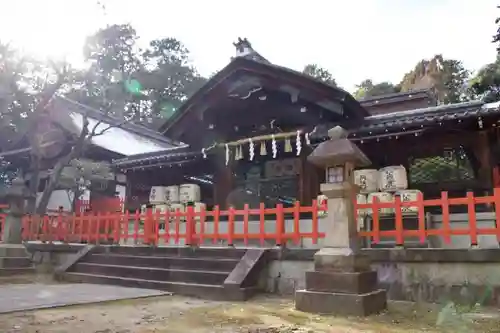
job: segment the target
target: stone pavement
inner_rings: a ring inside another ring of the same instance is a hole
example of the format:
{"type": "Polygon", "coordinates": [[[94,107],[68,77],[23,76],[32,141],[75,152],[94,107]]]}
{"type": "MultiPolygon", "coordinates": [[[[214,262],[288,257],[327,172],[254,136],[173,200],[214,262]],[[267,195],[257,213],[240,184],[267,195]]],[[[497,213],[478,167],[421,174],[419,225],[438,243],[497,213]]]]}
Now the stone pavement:
{"type": "Polygon", "coordinates": [[[0,285],[0,313],[5,313],[63,306],[108,301],[138,298],[156,296],[169,295],[171,293],[154,290],[90,284],[57,284],[53,285],[45,284],[11,284],[9,285],[0,285]]]}

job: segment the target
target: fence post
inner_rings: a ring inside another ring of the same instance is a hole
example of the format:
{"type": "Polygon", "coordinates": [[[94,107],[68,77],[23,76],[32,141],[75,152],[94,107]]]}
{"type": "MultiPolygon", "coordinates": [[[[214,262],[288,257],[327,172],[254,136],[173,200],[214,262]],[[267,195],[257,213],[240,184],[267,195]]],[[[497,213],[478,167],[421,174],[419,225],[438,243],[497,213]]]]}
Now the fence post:
{"type": "MultiPolygon", "coordinates": [[[[293,232],[294,236],[294,244],[299,246],[301,238],[300,229],[300,210],[301,206],[299,201],[296,201],[294,205],[294,228],[293,232]]],[[[312,224],[313,234],[314,234],[315,227],[314,225],[318,223],[318,219],[316,217],[316,221],[313,216],[312,220],[312,224]]]]}
{"type": "Polygon", "coordinates": [[[470,228],[470,233],[471,247],[477,247],[478,245],[477,224],[475,208],[475,203],[474,196],[473,192],[467,192],[467,196],[468,216],[470,228]]]}
{"type": "Polygon", "coordinates": [[[404,245],[403,223],[402,214],[401,198],[398,194],[395,197],[395,220],[396,242],[396,247],[403,247],[404,245]]]}
{"type": "Polygon", "coordinates": [[[378,206],[379,200],[377,197],[373,197],[373,200],[371,205],[372,213],[372,227],[373,243],[378,244],[380,241],[380,227],[379,212],[379,208],[378,206]]]}
{"type": "Polygon", "coordinates": [[[451,242],[451,235],[450,220],[449,205],[448,194],[445,190],[441,194],[442,217],[442,229],[444,240],[446,244],[450,244],[451,242]]]}
{"type": "Polygon", "coordinates": [[[213,237],[212,242],[213,244],[217,244],[218,239],[219,235],[219,227],[220,213],[220,209],[219,205],[215,205],[213,211],[213,237]]]}
{"type": "Polygon", "coordinates": [[[243,217],[244,218],[243,225],[243,231],[244,243],[246,247],[248,245],[249,237],[249,204],[244,204],[244,208],[243,217]]]}
{"type": "Polygon", "coordinates": [[[497,240],[500,244],[500,188],[494,188],[494,193],[493,191],[494,198],[495,216],[496,234],[497,240]]]}
{"type": "Polygon", "coordinates": [[[206,210],[206,206],[202,206],[200,210],[199,217],[199,221],[200,225],[199,229],[198,244],[199,246],[203,246],[205,239],[205,233],[206,215],[207,215],[206,210]]]}
{"type": "Polygon", "coordinates": [[[417,193],[417,206],[416,204],[418,215],[418,224],[420,243],[424,245],[427,239],[427,227],[426,222],[425,209],[424,198],[422,192],[417,193]]]}
{"type": "Polygon", "coordinates": [[[187,206],[186,213],[186,245],[191,246],[195,245],[194,236],[194,210],[193,206],[187,206]]]}
{"type": "Polygon", "coordinates": [[[154,215],[153,221],[154,239],[154,246],[158,246],[159,244],[159,235],[161,223],[161,213],[160,209],[156,209],[154,215]]]}
{"type": "Polygon", "coordinates": [[[317,200],[313,200],[312,203],[312,244],[317,244],[319,235],[318,229],[319,225],[318,215],[319,205],[317,200]]]}
{"type": "Polygon", "coordinates": [[[259,233],[260,245],[263,246],[265,245],[266,230],[265,229],[265,205],[264,203],[260,203],[259,206],[259,233]]]}
{"type": "Polygon", "coordinates": [[[285,247],[286,243],[286,241],[284,238],[284,214],[283,205],[281,204],[277,204],[276,207],[276,245],[278,246],[285,247]]]}
{"type": "Polygon", "coordinates": [[[228,244],[226,244],[230,247],[234,247],[234,240],[235,220],[235,211],[233,206],[230,206],[228,210],[228,233],[227,238],[228,244]]]}

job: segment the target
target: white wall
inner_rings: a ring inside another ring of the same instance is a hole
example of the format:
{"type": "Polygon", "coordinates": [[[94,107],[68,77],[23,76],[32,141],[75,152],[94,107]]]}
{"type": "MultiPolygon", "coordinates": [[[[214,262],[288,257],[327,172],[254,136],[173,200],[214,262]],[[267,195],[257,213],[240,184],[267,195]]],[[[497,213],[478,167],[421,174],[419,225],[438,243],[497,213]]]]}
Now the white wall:
{"type": "MultiPolygon", "coordinates": [[[[61,205],[64,211],[72,211],[72,202],[74,195],[73,191],[69,190],[55,190],[51,195],[47,208],[49,210],[58,210],[61,205]]],[[[37,205],[42,195],[42,191],[37,194],[37,205]]]]}

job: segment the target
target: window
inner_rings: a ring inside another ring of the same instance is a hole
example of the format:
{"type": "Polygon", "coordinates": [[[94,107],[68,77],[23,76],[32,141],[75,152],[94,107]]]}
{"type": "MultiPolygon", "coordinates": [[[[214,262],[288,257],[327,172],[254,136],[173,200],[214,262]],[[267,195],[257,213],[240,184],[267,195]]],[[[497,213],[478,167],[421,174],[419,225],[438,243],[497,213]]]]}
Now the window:
{"type": "Polygon", "coordinates": [[[456,148],[448,148],[443,150],[442,154],[421,158],[411,158],[409,162],[409,178],[411,184],[423,184],[432,183],[451,182],[475,179],[475,173],[469,156],[463,147],[456,148]]]}

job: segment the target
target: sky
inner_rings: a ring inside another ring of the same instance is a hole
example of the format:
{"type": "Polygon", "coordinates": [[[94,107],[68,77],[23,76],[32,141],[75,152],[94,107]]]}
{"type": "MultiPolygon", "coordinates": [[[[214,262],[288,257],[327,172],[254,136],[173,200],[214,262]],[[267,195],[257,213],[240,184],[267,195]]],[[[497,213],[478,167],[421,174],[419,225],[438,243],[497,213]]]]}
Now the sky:
{"type": "Polygon", "coordinates": [[[500,14],[496,0],[310,0],[306,1],[256,0],[245,2],[230,0],[184,0],[180,1],[162,0],[100,0],[104,8],[95,0],[0,0],[2,7],[0,14],[0,41],[8,41],[40,57],[64,58],[75,63],[81,62],[82,47],[86,36],[107,24],[130,23],[136,29],[144,46],[151,38],[174,37],[182,41],[190,50],[193,63],[202,75],[209,75],[224,67],[235,53],[232,43],[239,37],[247,37],[255,49],[273,63],[299,70],[309,63],[315,63],[329,70],[339,85],[351,91],[364,79],[371,79],[375,82],[389,81],[397,84],[406,72],[410,71],[419,60],[441,54],[446,58],[462,60],[466,68],[476,70],[495,59],[496,52],[491,40],[496,28],[494,21],[500,14]]]}

